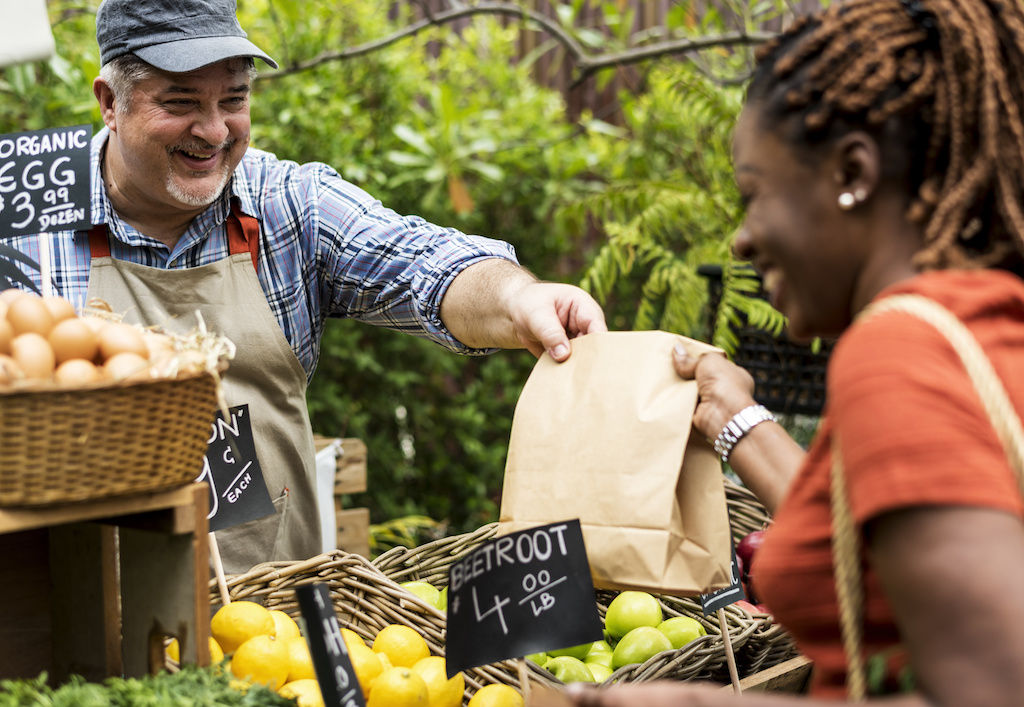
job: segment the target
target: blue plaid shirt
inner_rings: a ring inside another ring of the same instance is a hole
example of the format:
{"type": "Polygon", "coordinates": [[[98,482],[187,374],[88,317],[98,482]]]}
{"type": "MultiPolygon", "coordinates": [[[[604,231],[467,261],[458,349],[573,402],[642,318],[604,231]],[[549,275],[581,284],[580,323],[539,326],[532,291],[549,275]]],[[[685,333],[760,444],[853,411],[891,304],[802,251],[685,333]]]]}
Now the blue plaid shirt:
{"type": "MultiPolygon", "coordinates": [[[[105,127],[91,141],[91,223],[109,225],[112,257],[162,269],[192,268],[228,257],[226,222],[232,196],[239,198],[242,211],[257,218],[261,225],[258,276],[269,306],[310,379],[317,362],[326,317],[346,317],[428,338],[460,353],[483,353],[459,343],[442,324],[439,314],[440,302],[451,280],[468,265],[487,258],[517,259],[511,244],[436,226],[420,218],[396,214],[323,163],[298,164],[251,147],[235,170],[229,190],[193,221],[173,249],[139,232],[120,218],[109,203],[100,174],[100,156],[109,133],[105,127]]],[[[87,232],[63,231],[49,234],[51,268],[57,293],[79,306],[85,300],[91,260],[87,232]]],[[[40,238],[34,235],[6,239],[7,243],[40,262],[40,238]]],[[[40,286],[39,273],[27,273],[40,286]]]]}

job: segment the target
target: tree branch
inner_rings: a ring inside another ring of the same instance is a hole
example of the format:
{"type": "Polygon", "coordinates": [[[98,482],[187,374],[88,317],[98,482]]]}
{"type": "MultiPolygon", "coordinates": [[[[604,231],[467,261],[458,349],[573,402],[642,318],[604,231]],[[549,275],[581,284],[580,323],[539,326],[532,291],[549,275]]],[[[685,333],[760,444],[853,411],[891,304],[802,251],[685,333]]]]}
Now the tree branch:
{"type": "Polygon", "coordinates": [[[537,24],[563,46],[576,68],[576,75],[571,85],[575,87],[600,70],[611,67],[635,64],[657,57],[681,54],[715,47],[759,44],[771,38],[773,34],[745,31],[694,38],[682,38],[662,41],[616,52],[589,55],[581,44],[555,20],[536,11],[512,3],[485,1],[472,6],[460,5],[446,11],[434,13],[385,37],[334,52],[327,52],[308,60],[291,64],[279,70],[259,74],[258,79],[273,79],[302,72],[324,64],[369,54],[430,28],[475,15],[499,15],[517,17],[537,24]]]}
{"type": "Polygon", "coordinates": [[[329,62],[347,59],[368,54],[412,36],[433,26],[438,26],[475,15],[500,15],[518,17],[529,20],[539,25],[562,44],[576,63],[584,58],[584,48],[554,20],[538,12],[512,3],[500,2],[483,2],[472,6],[461,6],[438,13],[409,25],[385,37],[335,52],[324,53],[312,59],[290,65],[280,70],[261,74],[259,78],[272,79],[301,72],[329,62]]]}

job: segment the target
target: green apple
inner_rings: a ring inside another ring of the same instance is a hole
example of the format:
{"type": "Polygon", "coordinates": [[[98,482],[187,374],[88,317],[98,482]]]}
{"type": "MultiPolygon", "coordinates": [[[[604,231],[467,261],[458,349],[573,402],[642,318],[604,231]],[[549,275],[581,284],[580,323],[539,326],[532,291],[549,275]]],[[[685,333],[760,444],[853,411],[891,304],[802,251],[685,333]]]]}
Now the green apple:
{"type": "Polygon", "coordinates": [[[447,607],[448,587],[446,586],[440,590],[438,599],[436,607],[443,613],[446,613],[447,607]]]}
{"type": "Polygon", "coordinates": [[[699,637],[707,634],[703,625],[694,618],[686,616],[677,616],[664,620],[656,628],[668,637],[674,649],[678,649],[699,637]]]}
{"type": "Polygon", "coordinates": [[[543,667],[564,683],[579,682],[594,682],[593,674],[581,660],[570,656],[558,656],[550,659],[543,667]]]}
{"type": "Polygon", "coordinates": [[[649,593],[640,591],[623,591],[612,600],[608,607],[605,618],[605,628],[613,638],[621,638],[633,629],[643,626],[655,628],[663,619],[662,609],[657,599],[649,593]]]}
{"type": "Polygon", "coordinates": [[[613,672],[610,666],[597,663],[585,662],[586,667],[589,669],[596,683],[603,683],[611,676],[613,672]]]}
{"type": "Polygon", "coordinates": [[[418,597],[430,606],[438,607],[439,603],[440,591],[435,587],[427,582],[419,581],[410,581],[401,583],[401,586],[418,597]]]}
{"type": "Polygon", "coordinates": [[[529,660],[542,667],[543,667],[550,657],[547,653],[543,652],[527,654],[525,657],[528,661],[529,660]]]}
{"type": "Polygon", "coordinates": [[[613,653],[613,650],[607,641],[602,640],[593,642],[583,659],[585,663],[596,663],[610,667],[613,653]]]}
{"type": "Polygon", "coordinates": [[[569,656],[583,661],[592,646],[592,643],[585,643],[585,644],[552,650],[548,650],[547,652],[551,657],[569,656]]]}
{"type": "Polygon", "coordinates": [[[616,670],[625,665],[644,662],[658,653],[672,649],[672,645],[667,636],[653,626],[641,626],[633,629],[620,639],[613,652],[612,669],[616,670]]]}

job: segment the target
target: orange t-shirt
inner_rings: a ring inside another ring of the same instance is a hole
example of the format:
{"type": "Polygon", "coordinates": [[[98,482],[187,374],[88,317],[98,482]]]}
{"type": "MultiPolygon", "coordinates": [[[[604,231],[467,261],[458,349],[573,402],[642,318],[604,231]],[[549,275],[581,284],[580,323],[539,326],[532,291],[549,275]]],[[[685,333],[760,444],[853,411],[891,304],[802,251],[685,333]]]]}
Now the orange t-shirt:
{"type": "MultiPolygon", "coordinates": [[[[934,328],[909,314],[889,313],[852,326],[841,336],[831,356],[827,380],[827,407],[815,440],[778,511],[751,569],[758,596],[793,635],[801,652],[815,662],[812,690],[817,696],[844,696],[846,665],[841,643],[831,555],[829,485],[831,436],[839,431],[851,506],[858,525],[890,510],[923,505],[949,505],[993,508],[1020,514],[1024,511],[1018,486],[1002,447],[954,350],[934,328]]],[[[968,326],[992,362],[1018,412],[1024,412],[1024,281],[1000,270],[931,271],[894,286],[879,294],[920,293],[947,307],[968,326]]],[[[899,644],[899,638],[890,607],[870,566],[865,565],[865,655],[870,655],[899,644]]]]}

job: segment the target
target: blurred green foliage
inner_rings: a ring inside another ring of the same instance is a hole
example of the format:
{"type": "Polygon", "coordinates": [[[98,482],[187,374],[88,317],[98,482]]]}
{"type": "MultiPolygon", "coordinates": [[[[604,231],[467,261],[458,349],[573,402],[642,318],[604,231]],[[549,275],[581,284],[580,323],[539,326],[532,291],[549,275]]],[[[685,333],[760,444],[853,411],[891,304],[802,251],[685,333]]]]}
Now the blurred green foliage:
{"type": "MultiPolygon", "coordinates": [[[[702,262],[726,265],[725,322],[734,308],[773,326],[781,319],[744,294],[752,291],[742,272],[730,267],[728,241],[741,217],[730,168],[729,136],[741,103],[741,84],[750,64],[749,49],[709,50],[683,60],[663,58],[640,66],[642,90],[620,96],[621,125],[612,126],[586,113],[571,123],[563,94],[539,84],[532,75],[532,55],[519,60],[520,22],[483,15],[464,20],[458,30],[435,26],[356,57],[316,63],[322,55],[384,37],[407,24],[410,4],[338,0],[239,0],[239,15],[251,38],[278,60],[283,71],[262,71],[253,96],[253,144],[289,160],[325,162],[396,210],[469,232],[503,238],[514,245],[521,261],[541,278],[582,283],[606,305],[612,328],[660,328],[729,344],[726,333],[708,330],[705,283],[695,270],[702,262]]],[[[346,501],[370,507],[372,522],[411,544],[418,529],[464,532],[496,519],[509,432],[517,397],[534,361],[525,351],[503,351],[487,357],[460,357],[425,341],[347,321],[329,322],[308,401],[315,430],[324,435],[362,438],[368,446],[368,491],[346,501]],[[404,516],[432,518],[436,523],[387,524],[404,516]]],[[[49,0],[59,57],[0,71],[0,133],[89,122],[101,126],[90,87],[99,67],[93,32],[96,0],[49,0]]],[[[694,12],[694,2],[676,2],[663,25],[636,36],[630,2],[558,3],[558,17],[581,45],[600,53],[642,42],[752,28],[781,14],[785,1],[729,1],[733,13],[694,12]]]]}

